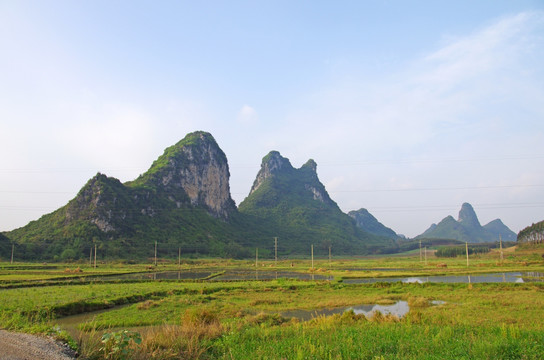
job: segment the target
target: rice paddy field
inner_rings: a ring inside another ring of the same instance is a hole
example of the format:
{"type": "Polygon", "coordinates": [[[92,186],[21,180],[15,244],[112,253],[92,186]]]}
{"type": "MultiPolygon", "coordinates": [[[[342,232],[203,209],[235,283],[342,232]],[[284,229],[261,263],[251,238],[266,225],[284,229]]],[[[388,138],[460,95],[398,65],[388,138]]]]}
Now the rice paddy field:
{"type": "Polygon", "coordinates": [[[417,251],[403,256],[345,259],[315,259],[313,266],[310,259],[242,261],[210,259],[176,261],[162,260],[156,267],[145,264],[101,263],[95,268],[89,264],[46,264],[0,263],[0,327],[13,331],[48,334],[67,342],[78,351],[81,359],[543,359],[544,352],[544,248],[507,249],[501,258],[497,251],[469,257],[469,265],[464,257],[441,259],[428,255],[426,262],[417,251]],[[493,280],[476,283],[484,274],[493,280]],[[445,281],[427,282],[430,277],[445,281]]]}

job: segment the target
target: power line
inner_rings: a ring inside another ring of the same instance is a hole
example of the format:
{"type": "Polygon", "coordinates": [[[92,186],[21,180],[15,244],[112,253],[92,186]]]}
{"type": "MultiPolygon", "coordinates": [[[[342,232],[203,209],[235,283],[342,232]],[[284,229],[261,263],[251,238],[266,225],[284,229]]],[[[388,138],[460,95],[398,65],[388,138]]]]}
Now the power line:
{"type": "MultiPolygon", "coordinates": [[[[495,189],[510,188],[521,188],[540,187],[544,187],[544,184],[532,184],[524,185],[518,184],[520,185],[501,185],[479,186],[451,187],[416,188],[402,188],[380,189],[367,189],[345,190],[326,190],[330,193],[346,193],[369,192],[399,192],[422,191],[434,191],[467,190],[495,189]]],[[[73,194],[79,191],[39,191],[5,190],[0,190],[0,193],[13,194],[73,194]]],[[[235,192],[231,192],[231,194],[244,194],[246,193],[235,192]]]]}
{"type": "Polygon", "coordinates": [[[328,166],[354,166],[373,165],[396,164],[408,164],[431,163],[478,162],[487,161],[500,161],[529,160],[544,159],[544,155],[521,155],[517,156],[497,157],[489,157],[457,158],[440,158],[418,159],[384,159],[366,160],[351,162],[321,162],[317,165],[321,167],[328,166]]]}
{"type": "Polygon", "coordinates": [[[371,189],[349,190],[329,190],[326,192],[333,193],[345,193],[366,192],[398,192],[421,191],[427,191],[460,190],[488,189],[514,188],[542,187],[544,187],[544,185],[534,184],[536,185],[508,185],[486,186],[478,186],[456,187],[446,187],[424,188],[407,188],[393,189],[371,189]]]}

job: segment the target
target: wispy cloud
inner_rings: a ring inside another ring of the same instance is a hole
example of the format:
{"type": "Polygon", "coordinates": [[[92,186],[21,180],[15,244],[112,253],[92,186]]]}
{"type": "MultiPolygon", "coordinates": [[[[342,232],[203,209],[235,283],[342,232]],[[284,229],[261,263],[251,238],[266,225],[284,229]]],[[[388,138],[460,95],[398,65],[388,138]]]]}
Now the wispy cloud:
{"type": "Polygon", "coordinates": [[[254,124],[258,122],[258,115],[256,110],[252,107],[246,104],[242,106],[242,107],[238,112],[236,119],[237,119],[238,123],[245,124],[254,124]]]}
{"type": "MultiPolygon", "coordinates": [[[[429,53],[408,61],[404,70],[372,82],[356,77],[319,91],[308,97],[300,110],[292,113],[289,118],[289,132],[284,128],[279,129],[284,137],[284,144],[297,144],[297,153],[308,153],[319,162],[348,166],[318,167],[321,177],[332,184],[340,171],[346,179],[341,185],[348,190],[363,188],[381,188],[392,179],[398,178],[417,187],[424,187],[428,185],[497,183],[498,179],[515,184],[519,178],[513,175],[528,171],[518,162],[486,164],[481,162],[446,163],[448,158],[501,157],[513,154],[526,154],[541,153],[540,140],[544,135],[544,125],[541,120],[544,113],[544,101],[537,94],[544,95],[543,48],[544,12],[528,12],[500,19],[470,34],[443,42],[439,47],[429,53]],[[392,165],[379,160],[393,159],[443,159],[444,163],[392,165]],[[350,166],[348,165],[374,159],[379,166],[350,166]]],[[[340,193],[333,195],[344,210],[382,204],[420,204],[428,202],[440,205],[466,201],[496,202],[502,196],[507,196],[506,191],[479,194],[435,192],[432,197],[423,198],[421,193],[404,194],[392,193],[340,193]]],[[[414,221],[410,224],[401,222],[395,225],[410,235],[418,234],[414,221]]],[[[538,175],[532,180],[544,184],[544,173],[538,169],[538,175]]],[[[441,219],[419,220],[430,223],[441,219]]],[[[394,222],[401,218],[396,213],[394,222]]]]}

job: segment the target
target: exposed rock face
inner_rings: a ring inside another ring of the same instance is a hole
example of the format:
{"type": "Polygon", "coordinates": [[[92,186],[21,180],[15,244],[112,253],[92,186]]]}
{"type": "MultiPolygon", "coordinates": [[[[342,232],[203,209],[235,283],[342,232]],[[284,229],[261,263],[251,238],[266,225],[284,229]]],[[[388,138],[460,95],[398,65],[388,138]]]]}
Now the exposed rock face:
{"type": "MultiPolygon", "coordinates": [[[[237,217],[238,212],[230,194],[229,179],[230,175],[226,156],[209,133],[196,132],[190,134],[173,146],[168,147],[146,172],[133,181],[124,183],[99,173],[86,183],[75,198],[61,208],[9,233],[9,238],[17,242],[28,244],[24,255],[31,259],[63,257],[68,260],[87,257],[93,245],[98,245],[99,255],[115,258],[123,258],[131,254],[137,258],[149,257],[149,243],[156,241],[170,244],[162,247],[163,253],[181,250],[187,253],[234,257],[242,255],[247,250],[237,243],[247,234],[245,226],[230,220],[237,217]]],[[[0,255],[5,253],[5,247],[0,240],[0,255]]]]}
{"type": "Polygon", "coordinates": [[[371,234],[357,227],[354,220],[344,213],[330,197],[317,175],[317,163],[311,159],[298,169],[293,168],[289,160],[283,157],[276,151],[272,151],[264,157],[261,166],[249,195],[239,206],[240,213],[249,215],[260,222],[268,224],[273,231],[270,235],[279,237],[288,241],[282,243],[286,251],[305,252],[312,244],[318,244],[315,248],[327,252],[330,245],[338,253],[351,254],[372,252],[376,248],[390,245],[394,242],[371,234]]]}
{"type": "Polygon", "coordinates": [[[216,217],[225,219],[229,217],[229,213],[235,210],[235,205],[230,195],[229,179],[230,175],[226,156],[209,133],[201,132],[196,132],[188,135],[176,145],[166,149],[163,155],[156,160],[148,172],[135,181],[136,184],[151,184],[160,193],[167,193],[170,201],[174,202],[178,208],[183,204],[188,202],[194,206],[201,206],[207,208],[209,213],[216,217]]]}
{"type": "Polygon", "coordinates": [[[287,158],[282,157],[280,153],[276,151],[272,151],[263,158],[260,171],[258,173],[251,189],[250,194],[251,194],[255,191],[263,184],[265,180],[269,178],[275,173],[284,170],[290,171],[294,170],[291,164],[287,158]]]}
{"type": "MultiPolygon", "coordinates": [[[[74,200],[71,201],[66,208],[66,213],[65,222],[68,223],[73,220],[80,219],[85,219],[94,224],[103,232],[111,232],[116,230],[116,226],[113,223],[113,209],[118,206],[121,193],[125,191],[124,187],[117,179],[108,177],[99,173],[92,178],[88,182],[80,191],[74,200]]],[[[115,211],[115,217],[123,219],[126,215],[124,210],[115,211]]]]}
{"type": "Polygon", "coordinates": [[[249,195],[257,191],[266,180],[278,174],[296,179],[298,183],[302,183],[305,189],[312,194],[313,199],[325,203],[336,205],[329,196],[324,187],[319,180],[317,174],[317,163],[312,159],[308,160],[300,169],[295,169],[287,158],[282,157],[280,153],[276,151],[272,151],[264,157],[262,161],[261,168],[257,175],[249,195]]]}

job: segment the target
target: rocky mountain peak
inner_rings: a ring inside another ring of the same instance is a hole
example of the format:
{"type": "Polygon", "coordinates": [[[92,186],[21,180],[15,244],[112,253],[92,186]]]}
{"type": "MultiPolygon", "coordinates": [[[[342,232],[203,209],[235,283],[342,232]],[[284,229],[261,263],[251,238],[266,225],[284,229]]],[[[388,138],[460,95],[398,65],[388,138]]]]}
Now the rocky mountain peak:
{"type": "Polygon", "coordinates": [[[74,199],[70,201],[66,209],[66,217],[67,221],[80,217],[85,218],[95,225],[103,232],[108,232],[117,230],[112,222],[112,212],[111,205],[116,203],[118,200],[119,189],[124,187],[118,179],[112,178],[98,172],[94,177],[89,180],[74,199]]]}
{"type": "Polygon", "coordinates": [[[365,208],[360,209],[355,211],[351,211],[347,214],[354,219],[358,227],[368,232],[373,234],[387,237],[393,239],[397,239],[398,235],[391,229],[385,226],[381,223],[365,208]]]}
{"type": "Polygon", "coordinates": [[[464,226],[471,227],[481,227],[481,226],[478,219],[476,214],[472,206],[468,203],[463,203],[460,212],[459,210],[458,222],[463,224],[464,226]]]}
{"type": "Polygon", "coordinates": [[[159,192],[167,194],[169,199],[178,207],[188,202],[192,205],[205,207],[211,215],[221,218],[228,218],[230,212],[235,210],[235,205],[230,195],[229,179],[230,175],[226,156],[210,133],[200,131],[189,134],[176,144],[166,149],[163,155],[158,158],[147,172],[130,184],[135,187],[141,185],[155,188],[159,192]]]}
{"type": "Polygon", "coordinates": [[[315,173],[316,173],[317,169],[317,164],[313,159],[309,159],[302,167],[303,168],[309,169],[315,173]]]}
{"type": "Polygon", "coordinates": [[[271,151],[262,159],[261,168],[258,173],[250,192],[250,194],[257,190],[263,182],[274,174],[281,171],[290,170],[294,170],[289,160],[285,158],[277,151],[271,151]]]}

